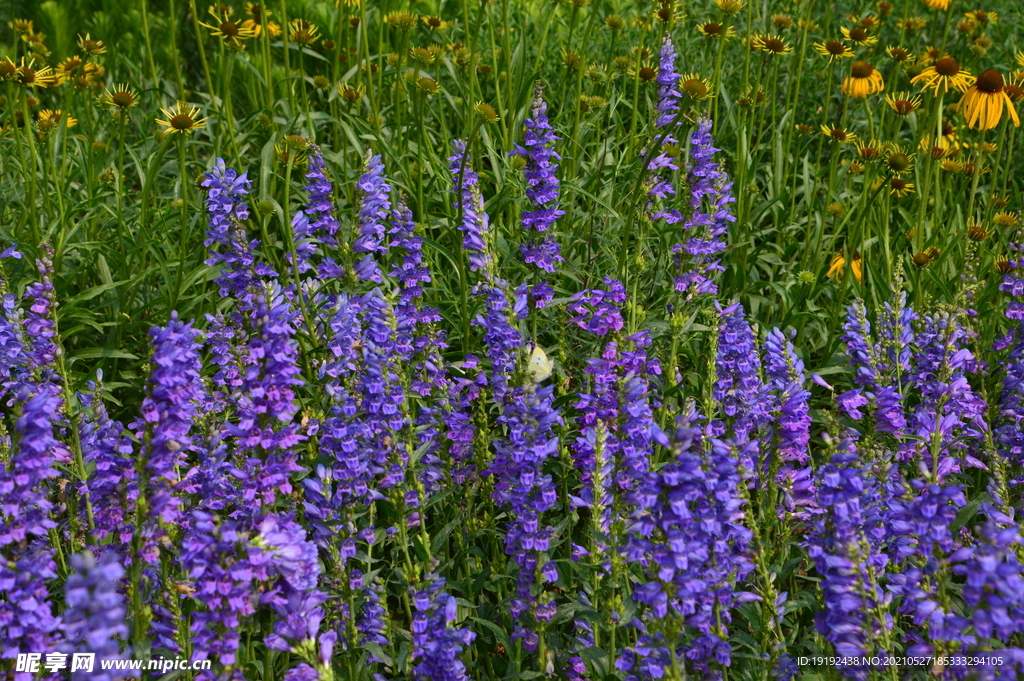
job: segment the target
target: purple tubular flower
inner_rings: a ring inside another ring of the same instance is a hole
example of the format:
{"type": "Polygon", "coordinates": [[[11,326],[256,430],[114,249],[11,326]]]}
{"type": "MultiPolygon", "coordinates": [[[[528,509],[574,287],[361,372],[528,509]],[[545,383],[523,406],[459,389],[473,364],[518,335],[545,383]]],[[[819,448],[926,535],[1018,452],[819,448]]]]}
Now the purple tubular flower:
{"type": "Polygon", "coordinates": [[[459,658],[464,648],[469,646],[475,638],[474,632],[467,628],[457,628],[453,626],[457,616],[457,604],[455,598],[444,592],[445,580],[434,575],[427,575],[431,582],[427,589],[412,593],[412,600],[415,610],[412,623],[413,646],[411,660],[418,662],[413,669],[413,678],[417,681],[469,681],[465,666],[459,658]]]}
{"type": "Polygon", "coordinates": [[[452,177],[453,189],[458,195],[457,210],[462,214],[462,221],[458,229],[464,233],[462,248],[468,252],[471,270],[486,269],[491,260],[487,247],[489,219],[483,205],[483,200],[478,187],[479,178],[472,168],[470,155],[463,140],[454,140],[453,145],[455,150],[452,156],[448,158],[450,173],[452,177]]]}
{"type": "MultiPolygon", "coordinates": [[[[676,254],[676,264],[680,272],[675,281],[676,291],[687,293],[688,298],[717,293],[717,285],[712,278],[714,271],[723,271],[720,261],[720,255],[726,248],[725,238],[729,223],[736,221],[729,204],[736,203],[728,176],[713,159],[718,149],[714,147],[711,135],[712,122],[706,118],[698,120],[698,127],[691,137],[690,153],[691,159],[688,175],[691,214],[683,227],[690,237],[685,244],[675,244],[671,251],[676,254]],[[685,262],[682,258],[683,254],[689,257],[685,262]]],[[[674,221],[667,219],[670,224],[674,221]]]]}
{"type": "MultiPolygon", "coordinates": [[[[526,196],[534,210],[522,212],[522,224],[524,229],[545,232],[552,230],[558,218],[565,214],[558,207],[560,184],[556,175],[557,161],[561,158],[554,150],[555,142],[560,139],[553,131],[546,114],[547,105],[542,98],[542,90],[538,84],[532,108],[532,117],[525,120],[524,146],[516,145],[510,155],[518,155],[526,159],[525,174],[527,185],[526,196]]],[[[547,235],[541,242],[522,243],[520,247],[525,262],[547,272],[554,272],[556,262],[564,260],[560,253],[560,244],[547,235]]]]}
{"type": "Polygon", "coordinates": [[[632,598],[647,607],[647,630],[632,650],[627,650],[616,666],[658,679],[670,657],[668,646],[675,646],[676,658],[689,660],[696,669],[706,672],[712,659],[729,665],[730,649],[726,627],[736,604],[753,599],[735,588],[754,568],[747,555],[752,533],[744,526],[745,502],[739,488],[742,483],[735,446],[714,438],[704,442],[707,434],[700,424],[703,418],[689,402],[667,439],[675,458],[660,471],[648,473],[632,497],[636,511],[625,553],[627,560],[644,564],[647,581],[635,588],[632,598]],[[673,640],[668,637],[673,631],[684,633],[673,640]]]}
{"type": "Polygon", "coordinates": [[[931,468],[931,474],[940,478],[959,471],[962,464],[983,468],[987,467],[978,458],[988,427],[984,419],[986,405],[974,392],[965,375],[976,367],[976,361],[970,350],[961,346],[968,334],[955,315],[942,314],[925,317],[923,327],[916,339],[915,367],[907,381],[920,391],[921,398],[912,415],[908,429],[919,438],[912,446],[912,455],[917,462],[931,468]],[[940,443],[938,452],[933,444],[935,437],[940,443]]]}
{"type": "Polygon", "coordinates": [[[207,235],[204,245],[210,250],[206,265],[218,267],[220,274],[215,280],[222,297],[231,297],[240,309],[245,310],[251,308],[251,293],[258,285],[261,278],[272,278],[278,276],[264,263],[257,263],[253,252],[260,243],[256,240],[248,241],[243,224],[249,217],[249,209],[244,197],[248,195],[251,182],[247,177],[247,173],[238,174],[234,169],[227,168],[223,159],[218,158],[214,167],[206,174],[201,184],[207,191],[206,205],[209,216],[207,235]],[[220,252],[213,250],[214,245],[222,247],[220,252]]]}
{"type": "Polygon", "coordinates": [[[91,394],[79,394],[79,400],[85,410],[92,409],[91,417],[86,414],[80,420],[80,439],[84,462],[93,468],[89,479],[80,485],[80,492],[91,506],[95,528],[94,533],[97,540],[102,540],[109,536],[113,538],[110,544],[96,549],[103,560],[110,545],[127,554],[132,534],[130,515],[136,504],[138,493],[133,444],[121,422],[111,420],[96,386],[90,382],[91,394]]]}
{"type": "Polygon", "coordinates": [[[976,636],[970,633],[970,621],[951,608],[943,608],[938,590],[941,583],[951,570],[950,564],[960,546],[955,540],[950,526],[959,511],[967,503],[961,486],[930,483],[923,480],[910,481],[911,490],[907,497],[893,502],[891,526],[894,537],[904,539],[900,553],[909,560],[902,573],[892,575],[890,590],[903,598],[899,609],[908,616],[915,627],[911,639],[915,644],[905,648],[908,655],[927,655],[938,649],[954,654],[977,642],[976,636]]]}
{"type": "MultiPolygon", "coordinates": [[[[71,556],[71,566],[74,571],[68,578],[65,587],[67,607],[64,616],[63,629],[67,640],[62,649],[66,654],[91,653],[104,660],[125,660],[129,658],[116,638],[128,639],[128,629],[125,623],[126,609],[123,596],[119,591],[124,573],[118,554],[108,550],[98,562],[89,552],[71,556]]],[[[71,681],[84,681],[91,680],[106,681],[139,676],[137,671],[115,671],[99,668],[94,671],[85,672],[80,670],[71,673],[71,681]]]]}
{"type": "Polygon", "coordinates": [[[389,195],[391,188],[384,173],[384,166],[379,155],[368,157],[365,170],[356,185],[361,195],[361,200],[358,224],[358,234],[352,245],[352,252],[356,254],[365,254],[355,266],[356,278],[360,281],[372,281],[378,283],[382,281],[381,272],[374,254],[385,252],[382,244],[385,231],[385,224],[391,207],[389,195]]]}
{"type": "Polygon", "coordinates": [[[151,328],[152,368],[147,394],[143,401],[141,419],[134,424],[140,432],[140,437],[145,443],[145,471],[149,479],[149,508],[144,533],[146,541],[142,557],[151,565],[157,561],[156,542],[160,532],[158,522],[169,524],[181,523],[182,517],[182,500],[174,495],[180,482],[179,473],[187,453],[193,449],[192,430],[203,392],[200,374],[199,331],[178,319],[177,313],[173,312],[167,326],[151,328]]]}
{"type": "MultiPolygon", "coordinates": [[[[305,188],[308,198],[304,209],[296,213],[292,221],[292,230],[300,273],[305,273],[313,267],[311,261],[316,254],[321,243],[330,246],[337,246],[337,241],[335,236],[340,226],[334,215],[334,205],[332,200],[333,186],[326,174],[326,166],[320,148],[314,144],[309,147],[307,178],[309,183],[305,188]]],[[[317,277],[321,279],[326,278],[329,267],[318,268],[317,277]]],[[[286,256],[291,262],[291,253],[286,256]]]]}
{"type": "Polygon", "coordinates": [[[608,290],[592,289],[579,292],[573,296],[569,309],[577,315],[572,321],[579,327],[599,336],[604,336],[610,333],[619,331],[623,328],[624,322],[620,308],[626,301],[626,293],[625,288],[620,281],[605,277],[604,283],[608,290]]]}
{"type": "MultiPolygon", "coordinates": [[[[4,597],[0,601],[0,659],[15,659],[18,654],[54,650],[60,639],[60,620],[52,612],[46,580],[56,578],[54,555],[46,536],[56,525],[50,517],[52,505],[47,496],[47,481],[58,476],[54,466],[59,451],[66,451],[54,436],[54,427],[60,418],[61,399],[50,390],[49,384],[39,385],[22,384],[14,398],[22,408],[14,426],[18,436],[18,445],[11,460],[0,466],[0,590],[4,597]]],[[[35,675],[22,672],[15,674],[15,681],[30,681],[35,675]]]]}
{"type": "Polygon", "coordinates": [[[54,253],[51,244],[45,243],[43,256],[35,262],[40,279],[26,288],[25,297],[30,303],[24,319],[25,336],[28,340],[27,355],[28,361],[28,369],[49,385],[54,394],[60,394],[59,379],[56,373],[56,359],[58,348],[55,341],[56,335],[56,325],[52,308],[56,306],[55,296],[52,281],[53,268],[52,259],[54,253]]]}
{"type": "Polygon", "coordinates": [[[721,321],[718,330],[719,337],[716,358],[716,380],[713,387],[712,397],[719,405],[723,418],[710,424],[716,436],[727,436],[739,449],[739,462],[743,469],[757,476],[763,467],[760,459],[760,442],[755,435],[770,419],[766,397],[767,390],[760,378],[760,359],[754,334],[740,304],[735,303],[723,309],[716,301],[721,321]]]}
{"type": "MultiPolygon", "coordinates": [[[[881,637],[892,627],[891,617],[880,623],[875,615],[880,604],[889,603],[878,585],[888,561],[880,543],[885,535],[885,523],[880,502],[881,497],[870,471],[863,468],[857,456],[855,443],[849,438],[839,442],[830,462],[819,469],[816,484],[816,502],[822,513],[817,515],[807,542],[809,554],[822,578],[821,587],[824,593],[824,608],[815,617],[817,629],[834,646],[837,656],[854,658],[870,654],[886,655],[881,637]]],[[[860,681],[867,678],[868,666],[854,665],[844,668],[844,674],[860,681]]]]}
{"type": "MultiPolygon", "coordinates": [[[[682,95],[676,88],[681,76],[675,69],[676,53],[670,35],[666,33],[659,53],[659,66],[657,78],[658,94],[656,128],[661,128],[672,125],[675,120],[679,107],[677,102],[682,95]]],[[[677,140],[667,137],[663,143],[673,143],[677,140]]]]}
{"type": "Polygon", "coordinates": [[[475,292],[486,294],[485,314],[477,317],[474,323],[484,329],[484,340],[491,365],[490,384],[495,401],[500,405],[505,403],[509,385],[516,371],[520,352],[523,346],[523,339],[515,324],[510,320],[511,308],[504,281],[499,280],[490,285],[480,285],[475,292]]]}

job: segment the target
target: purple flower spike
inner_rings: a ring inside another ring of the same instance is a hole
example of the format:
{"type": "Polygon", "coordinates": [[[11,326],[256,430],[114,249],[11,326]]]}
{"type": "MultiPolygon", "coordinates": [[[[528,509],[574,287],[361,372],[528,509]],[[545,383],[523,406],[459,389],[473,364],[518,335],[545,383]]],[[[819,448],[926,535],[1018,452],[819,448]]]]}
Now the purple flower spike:
{"type": "Polygon", "coordinates": [[[368,156],[364,173],[356,185],[362,197],[358,225],[358,234],[352,246],[352,252],[362,257],[355,266],[356,278],[360,281],[371,281],[379,283],[383,280],[375,255],[384,251],[382,244],[385,231],[385,222],[388,218],[391,204],[389,198],[391,187],[387,182],[380,156],[368,156]]]}
{"type": "Polygon", "coordinates": [[[469,253],[470,270],[486,269],[491,259],[487,246],[489,219],[484,209],[483,200],[478,187],[478,177],[472,168],[470,155],[463,140],[454,140],[453,145],[455,150],[452,156],[448,158],[454,191],[458,194],[457,208],[462,212],[462,224],[458,227],[463,233],[463,249],[469,253]]]}

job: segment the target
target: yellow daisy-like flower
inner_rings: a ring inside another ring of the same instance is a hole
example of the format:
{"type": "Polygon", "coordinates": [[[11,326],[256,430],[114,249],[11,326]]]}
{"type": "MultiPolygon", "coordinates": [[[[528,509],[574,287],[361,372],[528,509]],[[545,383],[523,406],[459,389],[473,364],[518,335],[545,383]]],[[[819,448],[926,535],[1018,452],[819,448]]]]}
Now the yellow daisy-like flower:
{"type": "Polygon", "coordinates": [[[912,79],[911,83],[921,83],[922,90],[932,89],[935,96],[950,89],[954,89],[964,92],[974,83],[974,77],[968,72],[961,69],[957,61],[950,56],[939,60],[933,65],[928,67],[920,74],[912,79]]]}
{"type": "Polygon", "coordinates": [[[13,81],[26,87],[51,87],[58,83],[58,77],[49,66],[44,66],[37,69],[34,66],[34,60],[30,59],[26,64],[24,56],[13,77],[13,81]]]}
{"type": "Polygon", "coordinates": [[[1009,228],[1016,227],[1019,221],[1018,217],[1015,213],[1001,212],[995,215],[993,219],[994,223],[1003,228],[1009,228]]]}
{"type": "Polygon", "coordinates": [[[696,25],[699,33],[708,38],[714,39],[719,38],[730,38],[735,37],[735,31],[730,27],[724,27],[721,23],[710,21],[696,25]]]}
{"type": "Polygon", "coordinates": [[[185,102],[179,101],[169,109],[160,109],[167,120],[157,119],[157,123],[166,127],[165,133],[188,135],[199,129],[204,128],[207,118],[199,118],[200,109],[185,102]]]}
{"type": "Polygon", "coordinates": [[[856,134],[837,127],[829,127],[825,125],[820,125],[823,134],[835,141],[841,143],[853,143],[856,139],[856,134]]]}
{"type": "Polygon", "coordinates": [[[92,55],[97,55],[106,53],[107,49],[105,44],[103,41],[91,39],[90,35],[86,34],[84,38],[80,36],[78,43],[81,50],[86,53],[92,55]]]}
{"type": "MultiPolygon", "coordinates": [[[[259,37],[262,33],[263,27],[260,23],[252,19],[246,19],[241,24],[241,28],[252,32],[255,37],[259,37]]],[[[269,20],[266,25],[267,30],[270,37],[275,38],[280,37],[281,33],[282,33],[280,25],[269,20]]]]}
{"type": "Polygon", "coordinates": [[[1020,51],[1016,53],[1015,58],[1016,61],[1019,66],[1024,67],[1024,51],[1020,51]]]}
{"type": "Polygon", "coordinates": [[[912,95],[906,92],[902,92],[886,95],[885,100],[888,106],[899,116],[904,117],[917,110],[922,105],[922,98],[918,95],[912,95]]]}
{"type": "Polygon", "coordinates": [[[257,23],[262,23],[264,16],[268,18],[272,15],[272,11],[264,7],[259,3],[246,2],[245,8],[250,17],[257,23]]]}
{"type": "Polygon", "coordinates": [[[758,36],[755,40],[755,48],[775,56],[779,56],[788,54],[792,51],[792,47],[788,45],[782,37],[769,34],[758,36]]]}
{"type": "Polygon", "coordinates": [[[933,64],[943,58],[949,57],[949,53],[943,53],[939,48],[932,46],[926,46],[921,54],[920,63],[925,64],[933,64]]]}
{"type": "Polygon", "coordinates": [[[981,73],[972,87],[967,90],[960,101],[961,107],[969,127],[984,130],[994,128],[1000,122],[1004,108],[1008,111],[1009,116],[1015,126],[1019,127],[1020,121],[1013,103],[1007,93],[1003,76],[998,71],[988,70],[981,73]]]}
{"type": "Polygon", "coordinates": [[[835,40],[822,43],[814,43],[812,47],[821,55],[827,57],[830,63],[837,59],[846,58],[852,58],[854,55],[853,51],[846,44],[841,41],[835,40]]]}
{"type": "Polygon", "coordinates": [[[63,110],[53,110],[45,109],[40,111],[38,115],[37,126],[40,132],[47,134],[59,125],[63,123],[68,128],[74,127],[78,121],[69,115],[65,116],[63,110]]]}
{"type": "Polygon", "coordinates": [[[61,83],[76,76],[83,65],[85,61],[80,57],[76,55],[67,58],[58,64],[56,72],[61,83]]]}
{"type": "Polygon", "coordinates": [[[412,30],[418,22],[419,17],[416,13],[405,11],[394,11],[387,14],[384,18],[384,24],[405,32],[412,30]]]}
{"type": "Polygon", "coordinates": [[[693,101],[700,101],[708,98],[714,96],[713,88],[709,79],[703,78],[698,74],[692,73],[681,76],[676,86],[679,92],[693,101]]]}
{"type": "Polygon", "coordinates": [[[8,22],[8,26],[17,33],[22,34],[30,34],[35,33],[34,24],[33,20],[23,19],[15,19],[11,22],[8,22]]]}
{"type": "MultiPolygon", "coordinates": [[[[829,269],[826,276],[835,280],[841,279],[845,273],[846,259],[842,253],[838,253],[832,258],[829,269]]],[[[858,284],[863,283],[862,272],[862,260],[859,254],[855,254],[851,262],[851,270],[858,284]]]]}
{"type": "Polygon", "coordinates": [[[923,0],[924,4],[931,9],[943,11],[947,10],[952,0],[923,0]]]}
{"type": "Polygon", "coordinates": [[[865,61],[857,61],[852,64],[850,75],[842,83],[841,90],[844,95],[856,98],[863,98],[881,92],[884,88],[884,81],[881,73],[865,61]]]}
{"type": "Polygon", "coordinates": [[[747,4],[741,0],[715,0],[716,6],[726,14],[735,14],[741,11],[747,4]]]}
{"type": "Polygon", "coordinates": [[[905,149],[897,145],[890,145],[885,154],[884,163],[885,169],[890,175],[898,177],[911,172],[913,168],[913,154],[908,154],[905,149]]]}
{"type": "Polygon", "coordinates": [[[9,80],[13,80],[18,70],[17,66],[9,57],[0,58],[0,83],[9,80]]]}
{"type": "Polygon", "coordinates": [[[956,133],[956,127],[949,123],[944,123],[937,145],[934,144],[932,135],[925,135],[922,139],[919,145],[919,149],[926,151],[932,149],[932,155],[935,156],[933,147],[937,147],[940,151],[947,152],[954,152],[963,147],[956,133]]]}
{"type": "Polygon", "coordinates": [[[318,41],[320,36],[319,28],[315,25],[303,19],[294,19],[289,24],[289,40],[299,45],[306,46],[312,45],[318,41]]]}
{"type": "Polygon", "coordinates": [[[998,23],[998,13],[994,12],[989,12],[979,9],[964,14],[965,18],[981,26],[998,23]]]}
{"type": "Polygon", "coordinates": [[[119,84],[112,90],[106,90],[98,99],[100,104],[115,111],[125,111],[136,106],[139,100],[138,93],[127,84],[119,84]]]}
{"type": "Polygon", "coordinates": [[[210,30],[212,36],[220,38],[229,46],[237,49],[242,46],[242,41],[256,37],[256,31],[252,28],[253,24],[247,26],[245,21],[240,23],[231,19],[229,12],[211,5],[209,12],[214,20],[214,24],[208,24],[203,22],[199,23],[210,30]]]}
{"type": "Polygon", "coordinates": [[[867,29],[859,27],[848,29],[841,26],[841,33],[845,39],[859,46],[869,46],[877,43],[878,39],[868,33],[867,29]]]}
{"type": "Polygon", "coordinates": [[[913,54],[908,50],[899,46],[891,46],[886,48],[885,53],[892,61],[899,63],[907,62],[913,59],[913,54]]]}
{"type": "Polygon", "coordinates": [[[450,29],[451,24],[450,22],[442,20],[439,16],[433,15],[429,15],[421,18],[424,23],[431,31],[450,29]]]}
{"type": "Polygon", "coordinates": [[[892,177],[889,181],[890,193],[900,198],[914,192],[914,184],[908,182],[899,177],[892,177]]]}
{"type": "Polygon", "coordinates": [[[902,31],[912,32],[922,30],[927,27],[927,20],[922,17],[913,16],[902,19],[897,22],[897,28],[902,31]]]}

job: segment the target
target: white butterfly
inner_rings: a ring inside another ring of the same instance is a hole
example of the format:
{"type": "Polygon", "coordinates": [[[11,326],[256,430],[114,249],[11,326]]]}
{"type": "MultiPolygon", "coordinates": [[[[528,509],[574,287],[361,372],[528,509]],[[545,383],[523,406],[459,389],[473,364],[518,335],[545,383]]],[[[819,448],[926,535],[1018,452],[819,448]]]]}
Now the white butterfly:
{"type": "Polygon", "coordinates": [[[536,383],[540,383],[548,378],[551,374],[553,369],[553,365],[551,361],[547,356],[543,349],[538,346],[534,346],[531,352],[527,369],[527,373],[531,380],[536,383]]]}

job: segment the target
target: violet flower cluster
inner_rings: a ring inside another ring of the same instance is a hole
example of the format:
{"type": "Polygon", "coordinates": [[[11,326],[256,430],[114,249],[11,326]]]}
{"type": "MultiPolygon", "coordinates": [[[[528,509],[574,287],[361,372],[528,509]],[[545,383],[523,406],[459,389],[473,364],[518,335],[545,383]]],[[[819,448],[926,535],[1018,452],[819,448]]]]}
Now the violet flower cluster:
{"type": "Polygon", "coordinates": [[[413,648],[411,657],[416,663],[413,669],[413,678],[417,681],[470,681],[465,666],[458,656],[472,643],[476,635],[467,628],[454,627],[458,612],[456,599],[444,591],[445,580],[434,575],[429,575],[430,584],[427,588],[414,592],[411,599],[415,610],[412,623],[413,648]]]}
{"type": "MultiPolygon", "coordinates": [[[[543,240],[521,243],[520,249],[525,263],[530,264],[547,273],[554,273],[557,262],[563,261],[560,245],[550,234],[556,222],[565,212],[558,208],[560,185],[556,173],[560,157],[554,149],[556,141],[560,139],[554,132],[546,114],[547,104],[543,101],[541,89],[538,85],[531,111],[531,118],[526,119],[523,146],[517,145],[511,155],[518,155],[526,159],[525,174],[527,183],[526,196],[533,210],[522,212],[522,224],[525,229],[544,233],[543,240]]],[[[532,288],[531,294],[537,308],[543,307],[550,301],[553,292],[544,280],[532,288]]]]}
{"type": "MultiPolygon", "coordinates": [[[[63,629],[66,640],[62,648],[66,654],[91,653],[101,660],[128,660],[129,656],[122,643],[128,639],[128,629],[125,623],[126,609],[124,596],[120,591],[124,574],[119,555],[113,551],[107,551],[98,561],[88,552],[71,556],[72,573],[65,583],[66,610],[63,617],[63,629]]],[[[71,681],[86,681],[92,679],[107,681],[139,676],[137,671],[114,671],[101,668],[88,672],[80,670],[71,673],[71,681]]]]}
{"type": "Polygon", "coordinates": [[[469,254],[470,270],[486,269],[491,261],[492,257],[488,250],[487,243],[489,228],[489,219],[484,209],[483,202],[479,187],[479,178],[472,168],[471,158],[465,142],[456,139],[453,143],[454,153],[448,159],[453,188],[457,195],[456,208],[461,216],[461,223],[458,228],[463,234],[462,248],[469,254]]]}

